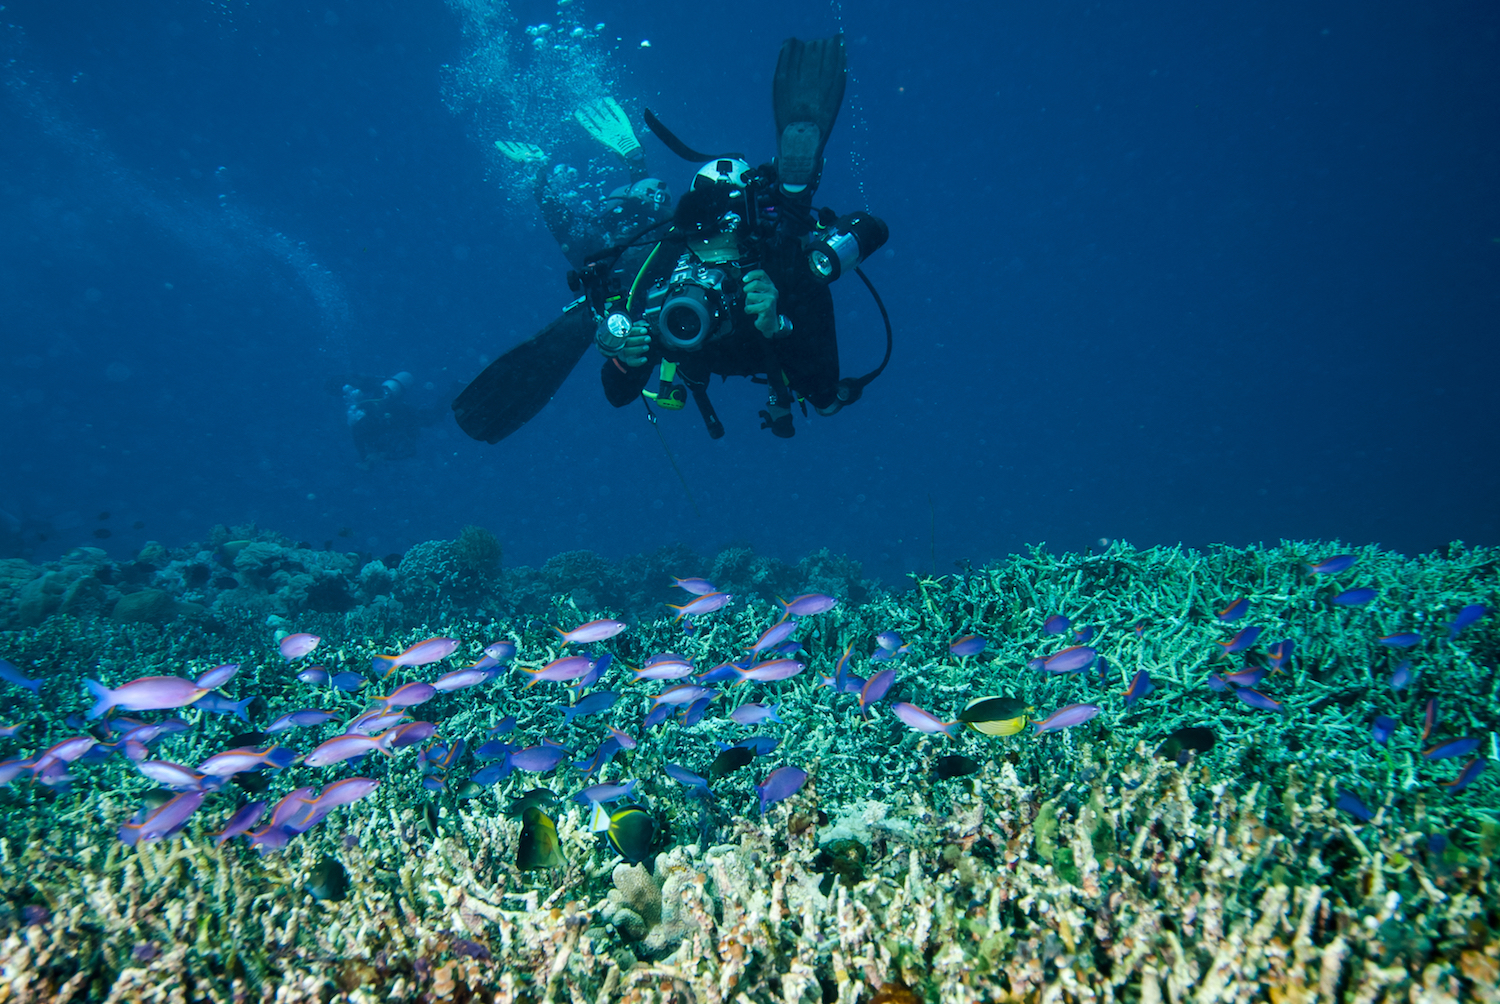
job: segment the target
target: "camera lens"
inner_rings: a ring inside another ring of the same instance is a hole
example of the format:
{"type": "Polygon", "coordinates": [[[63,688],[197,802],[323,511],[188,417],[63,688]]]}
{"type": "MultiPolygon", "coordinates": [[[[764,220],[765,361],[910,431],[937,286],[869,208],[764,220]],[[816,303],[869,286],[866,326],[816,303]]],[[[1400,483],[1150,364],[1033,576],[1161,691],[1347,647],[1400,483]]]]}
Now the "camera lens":
{"type": "Polygon", "coordinates": [[[680,341],[685,342],[694,340],[701,334],[702,320],[700,314],[685,304],[676,304],[670,309],[664,312],[663,323],[671,336],[680,341]]]}

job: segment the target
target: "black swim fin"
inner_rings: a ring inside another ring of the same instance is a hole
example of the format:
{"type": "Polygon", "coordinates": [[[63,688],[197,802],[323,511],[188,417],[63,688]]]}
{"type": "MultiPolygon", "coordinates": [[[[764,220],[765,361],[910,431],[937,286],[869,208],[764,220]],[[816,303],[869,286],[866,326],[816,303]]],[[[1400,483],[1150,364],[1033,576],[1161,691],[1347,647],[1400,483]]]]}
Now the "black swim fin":
{"type": "Polygon", "coordinates": [[[823,151],[839,112],[846,84],[847,64],[843,34],[805,42],[794,38],[785,40],[781,49],[773,81],[773,102],[777,133],[777,169],[779,181],[789,193],[798,193],[808,186],[815,187],[821,172],[823,151]]]}
{"type": "Polygon", "coordinates": [[[594,340],[596,323],[586,304],[580,301],[533,337],[511,349],[488,365],[454,400],[452,407],[459,426],[472,438],[494,444],[512,434],[540,411],[560,388],[594,340]]]}

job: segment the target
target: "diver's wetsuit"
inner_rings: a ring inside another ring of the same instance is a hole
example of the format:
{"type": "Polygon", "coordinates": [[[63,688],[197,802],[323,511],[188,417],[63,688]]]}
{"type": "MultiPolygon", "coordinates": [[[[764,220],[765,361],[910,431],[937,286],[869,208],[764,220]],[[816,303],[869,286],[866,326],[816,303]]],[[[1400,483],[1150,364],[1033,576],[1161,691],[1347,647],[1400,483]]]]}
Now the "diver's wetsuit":
{"type": "MultiPolygon", "coordinates": [[[[702,387],[711,375],[742,376],[785,373],[787,387],[816,407],[824,409],[836,401],[839,364],[832,297],[829,287],[813,279],[802,256],[800,241],[793,239],[776,242],[761,264],[778,290],[777,311],[792,323],[792,334],[772,339],[764,337],[744,310],[743,294],[735,295],[732,306],[733,330],[725,336],[707,341],[696,351],[664,349],[654,337],[646,364],[630,368],[614,359],[606,359],[600,375],[607,400],[617,408],[631,404],[645,388],[655,365],[665,359],[678,364],[678,371],[691,386],[702,387]]],[[[643,290],[672,269],[685,246],[674,242],[664,243],[638,287],[643,290]]],[[[632,320],[642,316],[644,293],[633,304],[632,320]]],[[[715,266],[733,274],[738,288],[738,266],[715,266]]]]}

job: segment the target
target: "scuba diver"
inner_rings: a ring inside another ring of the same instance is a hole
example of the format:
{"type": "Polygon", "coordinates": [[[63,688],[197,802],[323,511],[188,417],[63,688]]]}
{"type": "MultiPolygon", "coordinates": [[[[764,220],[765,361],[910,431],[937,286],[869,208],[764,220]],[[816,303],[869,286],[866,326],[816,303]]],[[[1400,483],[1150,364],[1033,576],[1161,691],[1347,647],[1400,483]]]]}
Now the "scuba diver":
{"type": "Polygon", "coordinates": [[[620,408],[641,397],[655,422],[651,405],[678,411],[691,394],[713,439],[725,433],[706,393],[710,375],[748,376],[770,387],[761,427],[782,438],[793,436],[792,405],[830,415],[858,399],[889,362],[892,338],[889,316],[859,264],[886,242],[888,228],[874,215],[811,208],[823,167],[823,152],[842,101],[847,73],[843,35],[807,42],[789,38],[782,46],[773,83],[777,158],[753,170],[739,153],[705,154],[688,147],[646,110],[646,124],[665,145],[684,159],[705,163],[669,221],[646,218],[635,233],[613,232],[616,244],[588,256],[569,277],[569,286],[581,296],[544,330],[493,361],[452,403],[458,424],[473,438],[495,444],[539,412],[593,343],[606,357],[601,376],[607,400],[620,408]],[[874,296],[888,334],[885,357],[876,369],[858,378],[840,378],[830,282],[855,271],[874,296]],[[651,370],[661,366],[656,390],[648,390],[651,370]]]}
{"type": "Polygon", "coordinates": [[[578,170],[562,162],[545,170],[551,159],[548,153],[535,144],[513,140],[496,140],[494,146],[510,161],[535,170],[534,194],[545,224],[573,268],[583,270],[592,256],[626,240],[629,236],[664,220],[671,205],[671,193],[666,183],[649,175],[643,149],[622,107],[608,96],[574,110],[573,119],[594,139],[618,156],[629,173],[629,183],[612,189],[595,210],[576,190],[578,170]]]}
{"type": "Polygon", "coordinates": [[[359,455],[359,467],[366,469],[376,460],[400,460],[415,457],[421,428],[435,425],[443,413],[438,405],[416,406],[408,398],[415,380],[409,372],[401,371],[386,379],[362,375],[331,379],[327,390],[344,400],[345,420],[359,455]]]}

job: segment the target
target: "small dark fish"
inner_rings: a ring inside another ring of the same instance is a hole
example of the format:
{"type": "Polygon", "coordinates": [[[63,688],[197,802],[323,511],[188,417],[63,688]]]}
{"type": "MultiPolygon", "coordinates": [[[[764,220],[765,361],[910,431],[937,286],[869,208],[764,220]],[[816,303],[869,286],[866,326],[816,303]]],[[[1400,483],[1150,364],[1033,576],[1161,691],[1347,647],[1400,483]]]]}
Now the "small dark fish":
{"type": "Polygon", "coordinates": [[[1316,562],[1305,565],[1306,570],[1312,574],[1323,574],[1328,575],[1337,574],[1346,570],[1353,566],[1358,560],[1357,556],[1352,554],[1344,554],[1329,557],[1316,562]]]}
{"type": "Polygon", "coordinates": [[[346,898],[349,885],[349,876],[342,864],[331,857],[324,856],[312,870],[309,877],[307,891],[318,901],[341,901],[346,898]]]}
{"type": "Polygon", "coordinates": [[[112,537],[112,531],[107,528],[98,528],[91,532],[93,536],[99,539],[106,539],[112,537]]]}
{"type": "Polygon", "coordinates": [[[1125,704],[1130,705],[1148,694],[1155,688],[1146,669],[1140,669],[1135,676],[1124,694],[1125,704]]]}
{"type": "Polygon", "coordinates": [[[938,758],[935,762],[930,775],[931,780],[944,780],[973,774],[980,769],[980,763],[968,757],[956,754],[949,754],[938,758]]]}
{"type": "Polygon", "coordinates": [[[1340,789],[1334,806],[1354,816],[1362,822],[1368,822],[1372,819],[1374,814],[1358,797],[1351,793],[1340,789]]]}
{"type": "Polygon", "coordinates": [[[1070,620],[1065,616],[1061,614],[1054,614],[1046,619],[1043,625],[1043,632],[1050,635],[1061,635],[1067,632],[1071,625],[1070,620]]]}
{"type": "Polygon", "coordinates": [[[1466,737],[1446,741],[1426,751],[1423,755],[1430,760],[1434,760],[1466,756],[1476,750],[1482,741],[1478,738],[1466,737]]]}
{"type": "Polygon", "coordinates": [[[1258,638],[1262,630],[1259,626],[1249,626],[1242,629],[1227,641],[1216,642],[1222,649],[1222,654],[1230,654],[1242,651],[1252,646],[1258,638]]]}
{"type": "Polygon", "coordinates": [[[1341,592],[1330,599],[1331,604],[1346,606],[1357,606],[1366,604],[1373,600],[1378,593],[1375,589],[1362,587],[1341,592]]]}
{"type": "Polygon", "coordinates": [[[511,818],[516,818],[521,816],[527,808],[554,808],[562,803],[560,797],[556,792],[546,788],[534,788],[528,790],[510,802],[505,811],[505,815],[511,818]]]}
{"type": "Polygon", "coordinates": [[[1249,599],[1241,596],[1224,609],[1218,612],[1217,616],[1221,621],[1229,622],[1239,619],[1247,613],[1249,606],[1249,599]]]}
{"type": "Polygon", "coordinates": [[[456,956],[476,959],[480,961],[490,961],[493,955],[487,947],[479,943],[466,939],[458,938],[451,943],[452,950],[456,956]]]}
{"type": "Polygon", "coordinates": [[[1175,760],[1180,763],[1186,762],[1186,755],[1190,752],[1201,754],[1211,751],[1216,743],[1216,736],[1212,729],[1205,727],[1183,727],[1172,732],[1156,751],[1156,757],[1175,760]]]}
{"type": "Polygon", "coordinates": [[[1385,715],[1377,715],[1372,722],[1371,731],[1371,737],[1374,742],[1383,745],[1389,742],[1393,735],[1397,724],[1395,720],[1385,715]]]}
{"type": "Polygon", "coordinates": [[[1462,608],[1455,618],[1449,629],[1450,640],[1455,639],[1460,632],[1486,615],[1487,607],[1482,604],[1470,604],[1462,608]]]}
{"type": "Polygon", "coordinates": [[[517,868],[522,871],[556,868],[566,866],[555,824],[542,810],[534,805],[528,805],[522,812],[522,828],[517,851],[517,868]]]}
{"type": "Polygon", "coordinates": [[[1418,644],[1421,640],[1420,634],[1413,632],[1405,632],[1379,637],[1377,643],[1384,646],[1398,648],[1406,648],[1418,644]]]}
{"type": "Polygon", "coordinates": [[[1449,782],[1439,782],[1447,789],[1450,794],[1455,794],[1465,788],[1476,779],[1484,769],[1487,763],[1486,758],[1478,757],[1468,763],[1454,780],[1449,782]]]}
{"type": "Polygon", "coordinates": [[[607,837],[609,843],[619,855],[632,865],[641,861],[649,854],[654,839],[656,827],[652,817],[643,809],[638,806],[630,805],[619,809],[610,815],[607,837]]]}
{"type": "Polygon", "coordinates": [[[734,746],[720,753],[710,765],[708,772],[708,779],[710,783],[751,763],[755,756],[754,752],[746,747],[734,746]]]}

